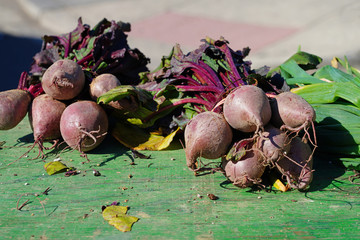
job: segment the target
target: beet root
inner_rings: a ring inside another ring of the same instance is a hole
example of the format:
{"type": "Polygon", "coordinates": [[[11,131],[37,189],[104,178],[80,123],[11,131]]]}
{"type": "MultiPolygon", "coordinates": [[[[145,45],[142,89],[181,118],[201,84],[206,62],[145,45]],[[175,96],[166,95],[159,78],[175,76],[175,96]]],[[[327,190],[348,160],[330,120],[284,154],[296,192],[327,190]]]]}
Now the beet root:
{"type": "Polygon", "coordinates": [[[232,136],[233,136],[231,128],[225,120],[222,114],[217,113],[213,112],[202,112],[197,115],[190,120],[185,129],[184,135],[185,141],[185,150],[187,165],[191,170],[195,171],[199,170],[197,166],[197,158],[202,157],[208,159],[216,159],[221,157],[226,153],[229,146],[232,140],[232,136]]]}
{"type": "Polygon", "coordinates": [[[276,162],[277,169],[286,177],[288,183],[292,188],[301,190],[307,188],[310,184],[312,180],[313,176],[313,160],[312,158],[313,152],[308,144],[303,142],[300,137],[295,137],[291,142],[291,147],[289,153],[283,158],[276,162]]]}
{"type": "Polygon", "coordinates": [[[316,114],[314,109],[305,99],[298,95],[294,93],[290,92],[284,92],[275,96],[271,101],[272,117],[271,122],[277,127],[295,132],[299,132],[300,130],[304,130],[307,132],[308,128],[312,125],[316,118],[316,114]]]}
{"type": "Polygon", "coordinates": [[[61,137],[60,126],[60,122],[61,116],[66,107],[66,104],[54,99],[47,94],[42,94],[35,98],[32,103],[28,115],[33,132],[35,142],[33,144],[38,145],[39,149],[39,155],[43,153],[43,142],[53,140],[58,141],[61,137]]]}
{"type": "Polygon", "coordinates": [[[66,107],[66,104],[60,101],[56,100],[47,94],[42,94],[34,99],[29,112],[29,117],[31,125],[33,130],[34,136],[35,141],[41,139],[44,141],[49,140],[53,140],[61,138],[60,126],[60,122],[61,116],[66,107]]]}
{"type": "Polygon", "coordinates": [[[31,102],[31,97],[29,93],[23,90],[17,89],[14,89],[0,92],[0,130],[8,130],[13,128],[18,125],[21,121],[27,114],[28,108],[31,102]]]}
{"type": "Polygon", "coordinates": [[[42,87],[45,93],[49,94],[52,98],[59,100],[68,100],[72,99],[78,95],[82,90],[85,84],[85,75],[83,71],[79,65],[75,62],[71,60],[67,59],[61,59],[52,64],[44,73],[42,79],[42,87]]]}
{"type": "Polygon", "coordinates": [[[285,156],[283,155],[288,153],[290,149],[290,140],[288,134],[287,134],[279,129],[269,124],[265,127],[265,128],[263,133],[258,137],[257,146],[262,152],[266,160],[267,164],[272,165],[273,167],[276,162],[284,157],[285,156]]]}
{"type": "Polygon", "coordinates": [[[61,134],[65,142],[72,148],[77,150],[81,152],[86,152],[91,150],[97,147],[104,139],[107,133],[108,129],[108,119],[106,114],[102,107],[92,101],[79,101],[74,103],[73,103],[66,108],[63,113],[60,120],[60,128],[61,134]]]}
{"type": "Polygon", "coordinates": [[[223,108],[224,116],[226,120],[230,125],[232,127],[243,132],[257,132],[262,128],[270,121],[271,115],[271,109],[269,101],[264,91],[258,87],[251,85],[245,85],[238,88],[229,94],[225,99],[223,108]]]}
{"type": "Polygon", "coordinates": [[[261,178],[265,170],[266,166],[262,153],[256,149],[250,149],[243,155],[239,161],[229,160],[225,158],[222,159],[222,164],[221,166],[227,179],[231,181],[234,185],[238,187],[243,188],[249,187],[255,184],[259,184],[261,182],[261,178]]]}
{"type": "MultiPolygon", "coordinates": [[[[115,75],[109,73],[106,73],[99,75],[95,78],[92,81],[90,85],[90,95],[92,99],[96,101],[98,97],[99,97],[110,90],[117,87],[121,85],[121,83],[115,75]]],[[[138,104],[134,96],[130,96],[129,98],[124,98],[117,101],[113,101],[107,104],[111,107],[120,110],[132,111],[136,111],[137,108],[138,110],[138,104]]]]}
{"type": "Polygon", "coordinates": [[[98,97],[112,89],[121,85],[120,81],[118,79],[115,75],[109,73],[106,73],[102,74],[93,79],[90,85],[90,95],[92,99],[96,101],[98,97]]]}

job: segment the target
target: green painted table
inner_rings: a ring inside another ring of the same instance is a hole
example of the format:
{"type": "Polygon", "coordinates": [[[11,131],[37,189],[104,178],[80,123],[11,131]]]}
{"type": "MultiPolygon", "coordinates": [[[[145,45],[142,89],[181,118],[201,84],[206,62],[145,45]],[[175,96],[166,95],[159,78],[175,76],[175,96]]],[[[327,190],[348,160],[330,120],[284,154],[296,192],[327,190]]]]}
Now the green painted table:
{"type": "MultiPolygon", "coordinates": [[[[0,141],[6,142],[0,152],[0,189],[1,193],[0,206],[0,233],[2,239],[201,239],[249,239],[307,239],[311,238],[332,239],[360,239],[360,187],[349,182],[348,177],[353,174],[331,163],[331,159],[315,159],[315,176],[310,189],[306,192],[293,191],[284,193],[275,191],[269,192],[235,188],[219,173],[196,176],[186,168],[184,151],[180,149],[144,153],[151,155],[151,159],[132,159],[131,153],[110,137],[97,149],[89,153],[90,163],[80,164],[84,160],[76,151],[64,151],[60,157],[64,163],[81,171],[78,175],[65,177],[63,173],[50,176],[43,170],[44,160],[29,160],[38,154],[33,150],[25,157],[8,166],[6,166],[27,151],[33,139],[27,118],[14,129],[0,132],[0,141]],[[104,220],[101,213],[102,206],[109,204],[117,200],[122,205],[130,207],[128,214],[140,218],[130,232],[120,232],[104,220]],[[19,206],[28,199],[30,200],[20,211],[16,209],[19,198],[19,206]],[[48,187],[52,188],[47,195],[33,196],[44,191],[48,187]],[[219,200],[211,200],[206,196],[211,193],[217,195],[219,200]],[[94,176],[93,169],[100,172],[102,176],[94,176]]],[[[47,151],[46,163],[57,157],[55,152],[47,151]]]]}

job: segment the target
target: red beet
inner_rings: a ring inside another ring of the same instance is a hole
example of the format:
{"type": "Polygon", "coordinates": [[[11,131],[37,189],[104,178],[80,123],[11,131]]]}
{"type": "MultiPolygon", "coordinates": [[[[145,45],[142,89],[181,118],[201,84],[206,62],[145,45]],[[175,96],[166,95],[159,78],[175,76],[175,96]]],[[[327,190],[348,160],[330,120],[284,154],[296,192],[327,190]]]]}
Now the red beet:
{"type": "Polygon", "coordinates": [[[42,87],[44,92],[48,94],[55,99],[60,100],[68,100],[72,99],[78,95],[82,90],[84,86],[85,82],[85,75],[80,66],[75,62],[71,60],[67,59],[61,59],[52,64],[44,73],[42,79],[42,87]]]}
{"type": "Polygon", "coordinates": [[[61,138],[60,127],[60,119],[62,114],[66,107],[66,104],[54,99],[47,94],[42,94],[35,98],[32,103],[28,114],[31,126],[33,130],[34,139],[34,143],[33,147],[38,144],[39,149],[39,153],[38,158],[40,155],[44,158],[43,151],[44,147],[42,146],[44,141],[58,140],[61,138]]]}
{"type": "Polygon", "coordinates": [[[271,117],[271,108],[267,96],[263,90],[253,85],[245,85],[238,88],[232,92],[226,97],[223,108],[224,116],[226,120],[230,125],[232,127],[243,132],[256,132],[264,127],[269,121],[271,117]]]}
{"type": "Polygon", "coordinates": [[[258,137],[257,147],[261,150],[265,158],[267,163],[273,166],[275,162],[284,157],[285,156],[283,155],[288,153],[290,149],[290,141],[289,137],[286,133],[275,127],[269,124],[265,127],[265,128],[261,135],[261,136],[258,137]]]}
{"type": "Polygon", "coordinates": [[[12,90],[8,90],[0,93],[0,130],[8,130],[13,128],[18,125],[21,121],[27,114],[28,108],[31,102],[31,98],[30,94],[26,91],[18,89],[14,89],[12,90]]]}
{"type": "Polygon", "coordinates": [[[263,156],[261,152],[256,149],[249,149],[240,159],[239,161],[222,159],[222,168],[226,177],[236,186],[243,188],[249,187],[253,185],[261,182],[261,178],[266,168],[266,164],[263,156]]]}
{"type": "Polygon", "coordinates": [[[96,101],[98,97],[112,89],[116,87],[121,85],[120,81],[118,79],[115,75],[108,73],[104,73],[106,74],[102,74],[93,79],[90,85],[90,94],[92,98],[92,99],[96,101]]]}
{"type": "Polygon", "coordinates": [[[69,146],[82,152],[90,151],[98,146],[104,139],[107,133],[108,129],[108,119],[106,114],[102,107],[92,101],[80,101],[72,104],[67,107],[64,111],[61,117],[60,122],[60,128],[61,134],[64,140],[69,146]]]}
{"type": "Polygon", "coordinates": [[[303,98],[295,93],[289,92],[284,92],[275,96],[271,101],[272,117],[271,121],[276,127],[280,127],[296,131],[307,128],[315,121],[316,117],[315,111],[311,105],[303,98]]]}
{"type": "Polygon", "coordinates": [[[230,127],[227,123],[222,115],[218,113],[212,112],[202,112],[197,115],[190,120],[185,129],[184,138],[185,136],[185,150],[187,165],[191,170],[196,170],[198,166],[197,165],[197,159],[201,157],[209,159],[216,159],[222,157],[226,152],[232,140],[232,131],[230,127]]]}
{"type": "Polygon", "coordinates": [[[66,107],[66,104],[60,101],[54,99],[47,94],[44,94],[39,96],[34,99],[29,112],[29,117],[30,121],[33,131],[35,141],[41,140],[42,141],[59,139],[61,138],[60,127],[60,119],[62,114],[66,107]]]}
{"type": "MultiPolygon", "coordinates": [[[[108,73],[104,73],[94,78],[90,85],[90,94],[92,99],[96,101],[98,97],[99,97],[110,90],[117,87],[121,85],[120,81],[118,79],[115,75],[108,73]]],[[[134,111],[138,108],[138,104],[133,96],[130,96],[132,97],[122,99],[108,103],[108,106],[120,110],[134,111]]]]}
{"type": "Polygon", "coordinates": [[[313,163],[312,154],[313,152],[308,144],[303,142],[300,137],[295,137],[291,142],[291,147],[289,153],[283,158],[276,162],[277,169],[285,176],[290,186],[295,189],[304,189],[308,187],[312,180],[313,176],[313,163]]]}

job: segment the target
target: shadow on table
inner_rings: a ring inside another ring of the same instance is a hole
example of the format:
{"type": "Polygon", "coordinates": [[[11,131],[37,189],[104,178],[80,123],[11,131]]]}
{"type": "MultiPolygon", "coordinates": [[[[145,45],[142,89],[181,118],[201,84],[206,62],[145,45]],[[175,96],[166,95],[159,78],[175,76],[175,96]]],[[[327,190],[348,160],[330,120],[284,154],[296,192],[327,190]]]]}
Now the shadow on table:
{"type": "Polygon", "coordinates": [[[41,38],[19,37],[0,32],[0,64],[2,71],[0,90],[1,91],[17,88],[20,75],[24,71],[29,71],[31,65],[33,61],[32,57],[41,50],[42,40],[41,38]]]}
{"type": "Polygon", "coordinates": [[[130,152],[129,154],[129,149],[123,146],[123,145],[116,141],[117,140],[110,135],[108,135],[104,140],[98,147],[93,150],[89,152],[89,158],[96,157],[96,155],[102,155],[103,162],[99,163],[99,166],[103,166],[107,164],[109,162],[113,160],[114,160],[120,156],[124,156],[129,157],[132,162],[134,162],[134,160],[130,152]]]}
{"type": "Polygon", "coordinates": [[[344,153],[352,152],[357,153],[358,151],[358,145],[348,130],[337,120],[331,117],[326,117],[318,124],[322,127],[318,127],[316,132],[318,148],[314,156],[314,177],[311,185],[309,191],[317,191],[325,188],[331,184],[337,178],[343,175],[347,171],[341,161],[341,157],[344,157],[344,153]]]}

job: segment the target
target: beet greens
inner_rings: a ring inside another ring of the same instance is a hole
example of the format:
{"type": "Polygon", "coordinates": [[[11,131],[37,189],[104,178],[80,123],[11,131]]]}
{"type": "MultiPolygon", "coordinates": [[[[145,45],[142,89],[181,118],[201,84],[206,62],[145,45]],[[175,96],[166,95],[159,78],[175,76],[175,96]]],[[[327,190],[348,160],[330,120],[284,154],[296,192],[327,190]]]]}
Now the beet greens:
{"type": "Polygon", "coordinates": [[[131,27],[129,23],[110,21],[104,18],[96,26],[92,28],[88,25],[82,23],[82,19],[79,17],[77,26],[74,30],[68,33],[57,35],[44,35],[43,42],[41,50],[33,57],[33,62],[26,78],[25,87],[29,89],[32,85],[37,86],[41,81],[42,76],[46,69],[50,67],[56,61],[62,59],[69,59],[79,64],[85,72],[87,82],[91,82],[93,78],[102,73],[110,73],[114,75],[124,84],[139,84],[139,73],[147,70],[146,66],[149,61],[139,49],[133,49],[128,45],[126,32],[129,32],[131,27]]]}

